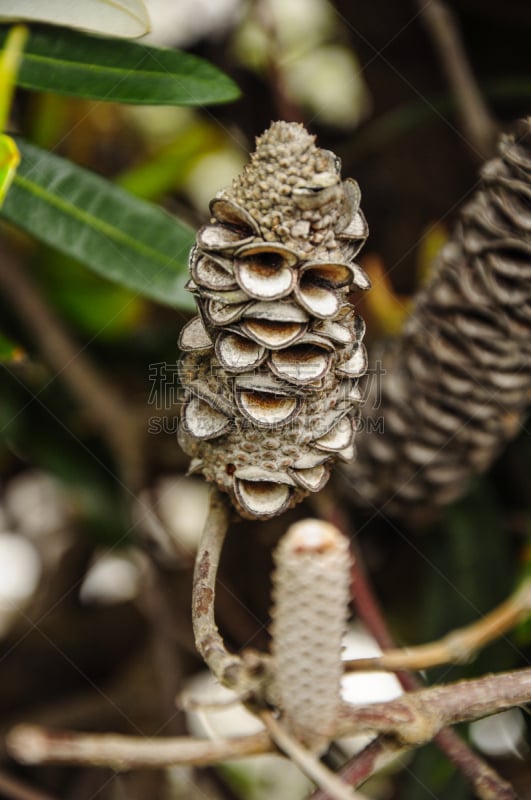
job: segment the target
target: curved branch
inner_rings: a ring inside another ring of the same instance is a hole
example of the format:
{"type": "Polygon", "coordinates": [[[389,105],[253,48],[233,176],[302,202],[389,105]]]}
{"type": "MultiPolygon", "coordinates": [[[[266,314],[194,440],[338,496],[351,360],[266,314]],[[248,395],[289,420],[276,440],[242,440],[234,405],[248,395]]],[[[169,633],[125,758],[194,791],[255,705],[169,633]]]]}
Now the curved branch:
{"type": "Polygon", "coordinates": [[[194,568],[192,596],[192,618],[196,647],[214,675],[220,679],[223,684],[233,686],[237,681],[237,676],[241,667],[241,660],[227,650],[218,629],[215,619],[215,587],[220,557],[229,522],[229,507],[217,489],[211,489],[209,513],[200,541],[194,568]]]}
{"type": "Polygon", "coordinates": [[[192,596],[192,618],[196,647],[215,677],[225,686],[236,691],[239,696],[244,698],[250,695],[260,695],[265,684],[267,657],[247,650],[244,658],[228,651],[220,634],[215,619],[215,588],[220,556],[227,531],[231,512],[224,496],[217,489],[211,488],[209,514],[200,541],[194,569],[192,596]]]}
{"type": "Polygon", "coordinates": [[[392,649],[385,651],[378,657],[344,660],[345,671],[396,670],[421,670],[448,663],[463,663],[469,661],[481,648],[509,631],[531,612],[531,579],[527,579],[512,595],[496,608],[477,621],[468,626],[453,631],[436,641],[418,646],[392,649]]]}

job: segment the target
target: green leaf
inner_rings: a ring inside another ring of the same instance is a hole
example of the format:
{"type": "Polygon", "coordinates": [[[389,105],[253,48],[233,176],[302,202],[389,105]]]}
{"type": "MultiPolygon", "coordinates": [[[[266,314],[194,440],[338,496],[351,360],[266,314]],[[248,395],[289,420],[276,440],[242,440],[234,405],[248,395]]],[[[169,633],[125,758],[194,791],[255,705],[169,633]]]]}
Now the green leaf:
{"type": "MultiPolygon", "coordinates": [[[[205,61],[191,54],[124,41],[88,35],[66,29],[41,26],[32,29],[24,54],[18,77],[18,84],[29,89],[67,94],[85,98],[134,104],[167,105],[200,105],[225,102],[235,99],[240,93],[235,83],[216,68],[205,61]]],[[[5,40],[6,28],[0,30],[0,48],[5,40]]]]}
{"type": "Polygon", "coordinates": [[[17,19],[46,22],[57,25],[65,25],[117,36],[132,37],[142,36],[150,30],[149,17],[143,0],[83,0],[83,2],[52,2],[44,0],[0,0],[0,18],[17,19]]]}
{"type": "Polygon", "coordinates": [[[131,289],[142,295],[174,307],[193,309],[192,296],[183,288],[187,278],[187,256],[194,239],[192,230],[153,204],[137,199],[99,176],[17,138],[22,160],[1,212],[3,217],[58,250],[77,259],[108,279],[131,289]]]}
{"type": "Polygon", "coordinates": [[[1,206],[12,183],[18,165],[20,161],[20,154],[14,140],[10,137],[0,133],[0,206],[1,206]]]}
{"type": "Polygon", "coordinates": [[[7,34],[4,47],[0,54],[0,130],[4,130],[8,122],[10,114],[13,95],[15,90],[18,71],[22,57],[23,50],[29,34],[28,27],[21,25],[17,25],[9,29],[7,34]]]}
{"type": "Polygon", "coordinates": [[[19,346],[15,344],[0,332],[0,363],[18,363],[25,359],[26,354],[23,349],[19,346]]]}

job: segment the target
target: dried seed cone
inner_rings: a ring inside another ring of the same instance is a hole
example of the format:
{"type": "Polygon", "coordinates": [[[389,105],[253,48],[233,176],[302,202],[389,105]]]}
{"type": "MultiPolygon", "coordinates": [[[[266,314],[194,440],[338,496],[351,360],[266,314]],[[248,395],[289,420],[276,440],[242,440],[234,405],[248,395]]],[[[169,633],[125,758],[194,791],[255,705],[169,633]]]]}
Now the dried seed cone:
{"type": "Polygon", "coordinates": [[[229,494],[242,516],[265,519],[279,514],[327,482],[331,464],[338,458],[349,461],[353,456],[353,438],[359,395],[357,384],[366,369],[366,354],[362,341],[365,326],[349,302],[349,292],[370,287],[366,274],[353,260],[367,237],[367,225],[359,207],[360,193],[354,180],[341,181],[338,161],[331,152],[319,149],[302,125],[277,121],[258,139],[255,154],[230,189],[223,190],[211,201],[212,220],[197,233],[197,243],[191,255],[189,289],[195,293],[199,314],[181,331],[182,379],[186,394],[179,434],[180,446],[192,457],[191,471],[199,472],[229,494]]]}
{"type": "Polygon", "coordinates": [[[293,734],[309,748],[318,753],[324,751],[333,735],[340,701],[340,685],[342,674],[341,648],[347,622],[349,595],[350,558],[348,541],[333,525],[309,519],[294,524],[280,542],[274,555],[276,567],[273,576],[272,643],[272,694],[274,702],[282,713],[284,721],[293,734]]]}
{"type": "Polygon", "coordinates": [[[440,254],[433,279],[419,297],[403,335],[382,358],[386,372],[381,383],[381,404],[368,402],[364,413],[384,416],[385,433],[359,436],[357,460],[347,474],[362,499],[395,515],[415,516],[458,498],[466,489],[469,477],[488,468],[506,442],[519,432],[529,404],[531,385],[531,118],[521,122],[513,136],[503,136],[499,148],[499,157],[487,162],[481,172],[481,187],[462,211],[453,235],[440,254]]]}

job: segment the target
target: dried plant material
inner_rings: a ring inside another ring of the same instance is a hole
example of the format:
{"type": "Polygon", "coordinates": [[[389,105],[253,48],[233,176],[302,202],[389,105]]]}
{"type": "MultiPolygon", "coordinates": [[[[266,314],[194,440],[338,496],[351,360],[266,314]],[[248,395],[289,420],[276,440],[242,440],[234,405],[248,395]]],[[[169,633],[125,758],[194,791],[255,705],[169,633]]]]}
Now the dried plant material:
{"type": "Polygon", "coordinates": [[[519,432],[530,404],[531,372],[531,117],[519,124],[514,135],[501,137],[498,157],[486,163],[481,172],[481,186],[461,213],[459,222],[435,265],[433,277],[418,299],[401,338],[384,354],[385,371],[381,387],[381,401],[377,407],[369,400],[364,411],[383,416],[386,433],[360,436],[357,459],[347,473],[360,498],[374,506],[384,506],[386,512],[404,516],[418,515],[459,498],[466,489],[469,477],[487,470],[505,444],[519,432]]]}
{"type": "MultiPolygon", "coordinates": [[[[273,578],[272,641],[272,667],[273,697],[291,733],[309,748],[319,753],[325,750],[335,729],[340,702],[340,685],[342,673],[341,651],[347,620],[350,578],[350,561],[348,540],[331,524],[317,520],[307,519],[293,525],[281,541],[275,553],[275,570],[273,578]]],[[[319,484],[322,466],[304,471],[306,478],[319,484]]]]}
{"type": "Polygon", "coordinates": [[[212,342],[208,334],[200,317],[195,317],[182,328],[180,338],[180,346],[184,351],[203,350],[212,348],[212,342]]]}
{"type": "Polygon", "coordinates": [[[367,238],[367,225],[359,207],[360,191],[354,180],[341,181],[339,162],[331,152],[317,149],[312,138],[300,124],[276,122],[257,141],[257,147],[249,163],[230,188],[219,192],[210,205],[212,218],[199,232],[190,261],[192,279],[187,286],[195,295],[199,313],[181,332],[183,383],[187,392],[178,441],[194,461],[195,469],[228,494],[243,517],[265,519],[277,515],[325,484],[334,459],[352,457],[353,420],[361,397],[357,385],[368,364],[362,343],[365,327],[349,302],[349,292],[370,287],[366,273],[351,261],[367,238]]]}

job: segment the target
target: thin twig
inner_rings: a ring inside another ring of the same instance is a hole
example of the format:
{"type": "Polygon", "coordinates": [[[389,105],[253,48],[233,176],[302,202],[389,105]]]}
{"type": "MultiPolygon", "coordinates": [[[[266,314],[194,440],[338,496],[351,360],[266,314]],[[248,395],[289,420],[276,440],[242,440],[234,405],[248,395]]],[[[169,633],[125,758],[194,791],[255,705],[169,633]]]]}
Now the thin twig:
{"type": "Polygon", "coordinates": [[[485,104],[474,76],[455,20],[451,11],[443,0],[418,0],[424,22],[438,54],[447,79],[453,92],[458,106],[462,129],[482,161],[494,156],[497,136],[497,127],[485,104]]]}
{"type": "Polygon", "coordinates": [[[45,361],[63,382],[91,422],[105,438],[114,456],[124,482],[131,490],[140,486],[143,467],[143,421],[138,419],[116,388],[89,358],[86,352],[75,343],[60,320],[55,315],[42,298],[39,291],[16,257],[4,245],[0,254],[0,290],[6,297],[35,341],[45,361]]]}
{"type": "Polygon", "coordinates": [[[260,0],[255,5],[255,12],[257,20],[266,36],[267,44],[267,61],[266,65],[270,88],[276,112],[278,118],[288,121],[303,121],[303,116],[296,103],[287,90],[284,72],[282,65],[282,58],[281,45],[278,33],[278,28],[273,8],[270,0],[260,0]]]}
{"type": "Polygon", "coordinates": [[[345,671],[395,670],[421,670],[448,663],[464,663],[469,661],[480,649],[509,631],[531,612],[531,579],[527,579],[512,595],[490,613],[468,626],[455,630],[436,641],[418,646],[407,648],[398,648],[386,651],[377,657],[344,660],[345,671]]]}
{"type": "Polygon", "coordinates": [[[311,753],[289,734],[270,712],[262,712],[260,716],[270,734],[272,739],[280,749],[287,756],[318,786],[334,800],[366,800],[365,796],[357,792],[341,780],[336,774],[332,772],[311,753]]]}
{"type": "Polygon", "coordinates": [[[516,792],[509,782],[505,781],[499,774],[473,752],[464,741],[449,728],[443,728],[434,739],[439,747],[458,768],[472,787],[477,797],[483,800],[519,800],[516,792]]]}
{"type": "Polygon", "coordinates": [[[112,734],[92,734],[69,731],[55,731],[31,725],[19,725],[12,729],[7,740],[8,749],[13,758],[24,764],[56,764],[107,767],[123,771],[141,768],[160,768],[180,764],[203,766],[238,757],[242,757],[271,752],[274,746],[268,733],[264,731],[252,735],[216,740],[196,739],[189,737],[140,737],[112,734]]]}
{"type": "Polygon", "coordinates": [[[254,688],[258,688],[264,677],[262,666],[266,659],[254,658],[249,652],[249,658],[245,659],[227,650],[218,629],[215,619],[215,587],[220,555],[228,527],[230,512],[227,501],[216,488],[211,488],[209,514],[199,544],[194,571],[192,597],[192,618],[196,647],[215,677],[225,686],[244,696],[252,693],[254,688]]]}
{"type": "Polygon", "coordinates": [[[229,524],[229,507],[217,489],[211,488],[209,514],[199,544],[194,570],[192,596],[192,618],[196,647],[213,674],[225,685],[233,685],[238,683],[238,677],[242,668],[241,659],[227,650],[218,629],[215,619],[215,586],[221,552],[229,524]]]}
{"type": "MultiPolygon", "coordinates": [[[[342,702],[334,735],[339,738],[356,734],[382,734],[394,742],[393,751],[416,747],[426,743],[446,725],[469,722],[512,707],[531,703],[531,668],[527,668],[425,689],[405,694],[393,700],[360,707],[342,702]]],[[[264,731],[253,735],[213,741],[188,737],[147,738],[112,734],[79,733],[71,731],[54,731],[34,725],[18,725],[7,736],[8,751],[18,761],[28,764],[70,764],[98,766],[126,770],[140,767],[159,768],[177,764],[206,765],[229,759],[269,752],[274,748],[270,733],[264,731]]],[[[498,795],[478,793],[480,797],[513,798],[503,784],[491,783],[498,795]]],[[[373,745],[375,761],[384,752],[373,745]]]]}
{"type": "Polygon", "coordinates": [[[29,786],[18,779],[4,772],[0,772],[0,795],[7,800],[54,800],[53,797],[29,786]]]}
{"type": "MultiPolygon", "coordinates": [[[[394,739],[390,737],[379,736],[374,739],[361,751],[340,771],[344,781],[353,787],[357,787],[364,783],[367,779],[394,761],[402,754],[411,749],[399,743],[394,739]]],[[[318,790],[311,795],[311,800],[326,800],[327,795],[324,791],[318,790]]]]}

